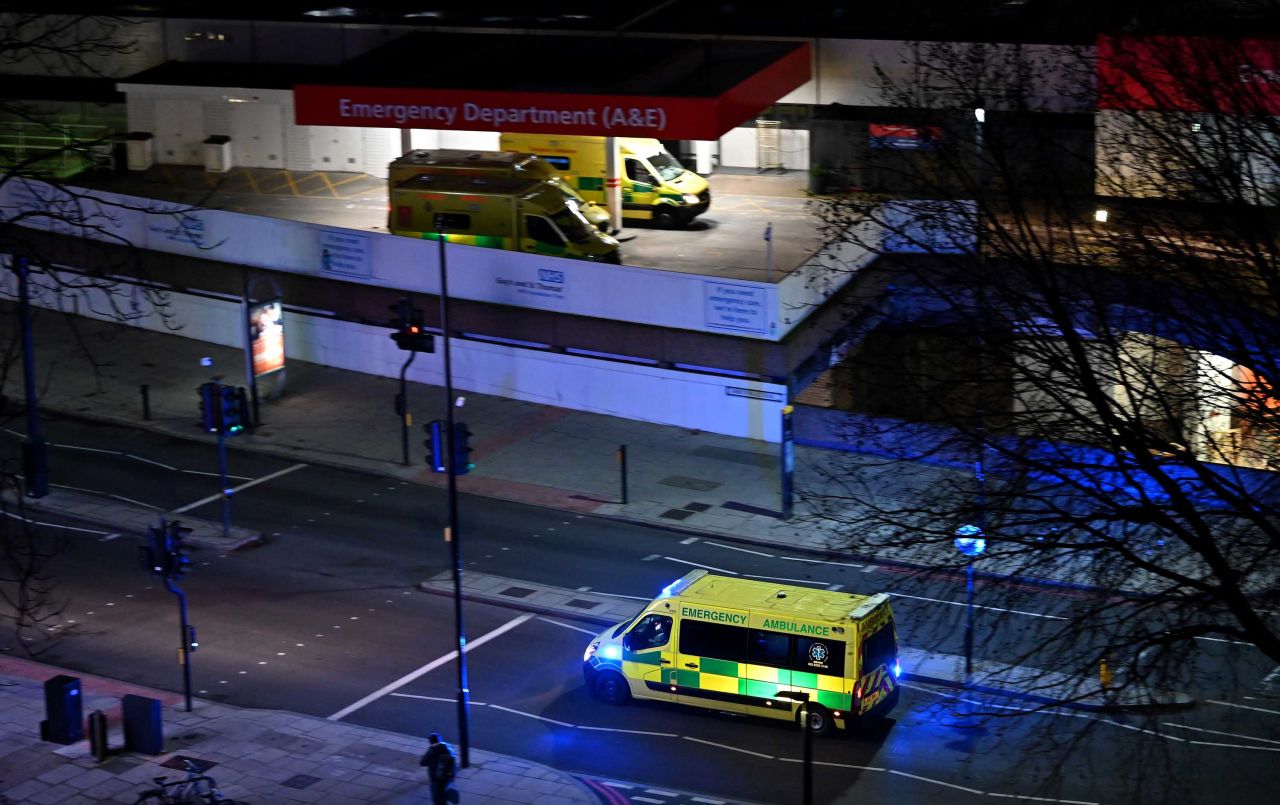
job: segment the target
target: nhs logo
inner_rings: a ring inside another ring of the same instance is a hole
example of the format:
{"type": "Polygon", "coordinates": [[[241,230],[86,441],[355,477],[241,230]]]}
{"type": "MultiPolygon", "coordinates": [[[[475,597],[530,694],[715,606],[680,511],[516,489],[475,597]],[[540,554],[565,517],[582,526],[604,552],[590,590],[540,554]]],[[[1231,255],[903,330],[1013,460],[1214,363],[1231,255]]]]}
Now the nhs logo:
{"type": "Polygon", "coordinates": [[[564,276],[564,272],[556,270],[542,268],[538,270],[538,277],[541,282],[563,284],[565,280],[564,276]]]}

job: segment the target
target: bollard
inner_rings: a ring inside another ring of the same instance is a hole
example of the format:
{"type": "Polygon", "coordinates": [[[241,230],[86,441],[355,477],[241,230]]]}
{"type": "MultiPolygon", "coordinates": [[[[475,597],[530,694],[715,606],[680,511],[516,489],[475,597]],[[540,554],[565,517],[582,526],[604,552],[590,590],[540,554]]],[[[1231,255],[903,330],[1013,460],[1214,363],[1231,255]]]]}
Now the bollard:
{"type": "Polygon", "coordinates": [[[88,731],[91,752],[96,762],[102,763],[107,757],[109,752],[106,715],[101,711],[93,711],[88,718],[88,731]]]}
{"type": "Polygon", "coordinates": [[[616,459],[620,469],[620,502],[623,506],[628,504],[627,460],[627,447],[625,444],[618,447],[616,455],[616,459]]]}
{"type": "Polygon", "coordinates": [[[1099,675],[1100,685],[1104,690],[1110,688],[1113,680],[1113,675],[1108,665],[1106,657],[1100,660],[1099,675]]]}
{"type": "Polygon", "coordinates": [[[142,406],[143,417],[144,421],[150,421],[151,417],[150,413],[149,394],[149,385],[143,383],[140,387],[140,391],[142,406]]]}

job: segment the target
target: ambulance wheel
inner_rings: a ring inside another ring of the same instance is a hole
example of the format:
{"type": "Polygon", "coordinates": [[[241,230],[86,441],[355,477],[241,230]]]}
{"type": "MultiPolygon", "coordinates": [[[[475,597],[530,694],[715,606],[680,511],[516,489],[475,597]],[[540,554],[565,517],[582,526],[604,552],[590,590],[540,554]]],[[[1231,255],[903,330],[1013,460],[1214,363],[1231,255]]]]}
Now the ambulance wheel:
{"type": "Polygon", "coordinates": [[[631,697],[627,682],[621,675],[613,671],[604,671],[597,674],[594,686],[594,691],[597,697],[610,704],[618,705],[625,704],[631,697]]]}
{"type": "MultiPolygon", "coordinates": [[[[808,709],[808,729],[816,736],[822,736],[829,732],[833,723],[830,711],[821,705],[815,704],[809,704],[808,709]]],[[[801,716],[797,712],[797,720],[799,723],[801,716]]]]}
{"type": "Polygon", "coordinates": [[[680,221],[674,211],[665,206],[657,208],[653,213],[652,218],[654,225],[661,229],[674,229],[680,221]]]}

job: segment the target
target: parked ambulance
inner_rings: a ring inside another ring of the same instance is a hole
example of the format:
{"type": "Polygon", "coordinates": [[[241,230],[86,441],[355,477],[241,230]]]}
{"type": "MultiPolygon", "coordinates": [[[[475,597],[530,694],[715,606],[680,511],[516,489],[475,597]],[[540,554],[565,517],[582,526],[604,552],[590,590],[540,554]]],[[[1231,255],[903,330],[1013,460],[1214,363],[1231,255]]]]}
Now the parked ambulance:
{"type": "Polygon", "coordinates": [[[602,700],[619,705],[633,698],[651,699],[800,722],[801,701],[808,696],[808,728],[817,734],[886,716],[898,703],[900,667],[893,613],[886,593],[866,596],[715,575],[696,569],[668,587],[635,617],[599,634],[584,653],[584,672],[588,689],[602,700]]]}
{"type": "Polygon", "coordinates": [[[431,239],[443,235],[448,242],[619,264],[619,241],[590,225],[578,209],[574,201],[546,182],[526,178],[422,174],[393,186],[390,191],[388,229],[394,234],[431,239]]]}
{"type": "MultiPolygon", "coordinates": [[[[616,138],[624,170],[621,182],[623,218],[649,220],[662,229],[686,225],[710,207],[710,187],[704,178],[685,169],[655,138],[616,138]]],[[[583,198],[605,205],[606,157],[606,137],[526,134],[502,134],[499,141],[502,149],[537,154],[570,180],[583,198]]]]}
{"type": "Polygon", "coordinates": [[[439,149],[431,150],[417,149],[406,153],[390,164],[388,186],[393,187],[417,175],[428,173],[449,173],[484,176],[525,177],[548,182],[578,204],[579,210],[591,225],[608,234],[615,232],[608,213],[603,207],[585,199],[550,164],[531,153],[492,151],[472,151],[457,149],[439,149]]]}

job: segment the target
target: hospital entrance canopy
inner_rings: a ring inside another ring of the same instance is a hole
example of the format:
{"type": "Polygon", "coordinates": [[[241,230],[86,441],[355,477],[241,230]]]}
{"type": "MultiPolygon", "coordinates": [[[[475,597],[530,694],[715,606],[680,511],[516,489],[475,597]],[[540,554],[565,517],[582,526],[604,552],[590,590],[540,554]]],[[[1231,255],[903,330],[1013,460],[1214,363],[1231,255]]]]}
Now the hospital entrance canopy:
{"type": "Polygon", "coordinates": [[[714,141],[808,81],[812,70],[808,42],[650,37],[414,33],[332,68],[324,68],[326,82],[294,84],[296,124],[642,137],[714,141]]]}

